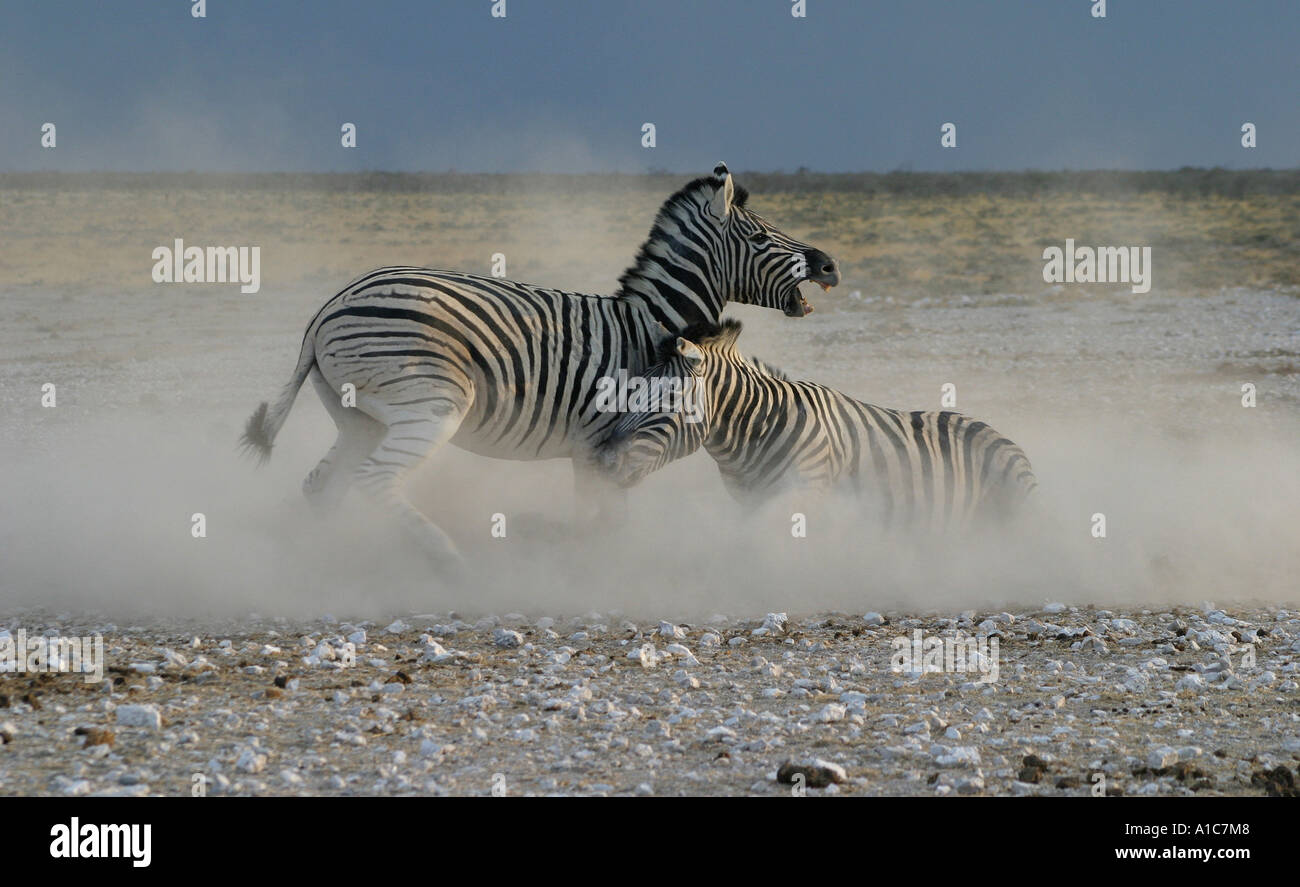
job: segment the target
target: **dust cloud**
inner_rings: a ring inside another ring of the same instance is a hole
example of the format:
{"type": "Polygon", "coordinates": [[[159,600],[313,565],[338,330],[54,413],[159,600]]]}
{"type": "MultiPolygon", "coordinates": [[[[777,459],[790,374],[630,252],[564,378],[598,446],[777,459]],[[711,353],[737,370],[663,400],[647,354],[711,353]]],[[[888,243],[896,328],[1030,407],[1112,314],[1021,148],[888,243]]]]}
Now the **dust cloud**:
{"type": "Polygon", "coordinates": [[[392,613],[571,615],[619,610],[631,618],[697,620],[716,614],[760,617],[765,611],[989,610],[1054,601],[1106,605],[1294,600],[1300,557],[1294,538],[1300,522],[1300,462],[1294,442],[1261,436],[1232,442],[1171,437],[1135,423],[1105,425],[1086,421],[1051,428],[1020,422],[1015,434],[1033,458],[1041,484],[1028,519],[1013,531],[960,540],[882,537],[847,503],[786,497],[757,513],[746,513],[727,496],[707,455],[699,453],[662,471],[631,492],[629,525],[592,534],[572,522],[571,470],[565,462],[515,463],[486,459],[448,448],[421,467],[408,487],[415,502],[455,537],[475,573],[465,586],[450,586],[390,524],[354,492],[330,518],[316,516],[297,493],[300,480],[330,445],[333,429],[309,388],[303,392],[271,462],[260,470],[238,456],[233,445],[242,416],[232,412],[214,421],[126,409],[86,422],[54,444],[7,458],[1,493],[6,504],[0,538],[4,605],[126,614],[343,616],[381,619],[392,613]],[[807,538],[791,536],[793,510],[807,514],[807,538]],[[494,513],[506,514],[507,538],[490,535],[494,513]],[[1093,513],[1106,514],[1107,538],[1092,536],[1093,513]],[[190,535],[195,512],[206,518],[206,538],[190,535]]]}
{"type": "MultiPolygon", "coordinates": [[[[455,538],[474,573],[465,585],[450,584],[355,492],[332,517],[318,517],[299,495],[301,481],[332,444],[335,431],[310,384],[304,387],[266,467],[241,459],[234,444],[249,413],[288,380],[303,327],[331,290],[319,284],[344,262],[356,272],[394,260],[485,271],[492,251],[505,251],[511,278],[593,292],[612,292],[663,196],[650,186],[620,198],[584,200],[563,227],[545,223],[551,195],[515,194],[506,202],[459,201],[455,228],[443,222],[441,196],[378,199],[347,193],[349,231],[323,246],[277,233],[307,198],[267,203],[265,226],[248,236],[268,258],[258,299],[207,287],[199,296],[149,284],[148,248],[176,233],[204,242],[171,221],[171,205],[151,211],[163,221],[122,259],[89,254],[82,278],[97,285],[32,283],[5,293],[0,395],[7,414],[0,481],[0,606],[132,615],[384,618],[411,613],[565,615],[620,612],[633,619],[703,620],[714,614],[761,618],[764,613],[997,610],[1052,601],[1116,606],[1297,601],[1300,570],[1300,376],[1287,370],[1300,328],[1300,305],[1291,294],[1265,290],[1199,295],[994,294],[893,302],[878,297],[859,272],[830,294],[812,293],[819,313],[797,321],[761,309],[729,308],[747,323],[740,347],[789,371],[883,406],[934,410],[942,383],[957,385],[959,410],[988,422],[1026,449],[1041,484],[1028,516],[1015,530],[963,539],[907,539],[877,533],[850,503],[789,497],[750,513],[729,499],[708,456],[701,452],[652,476],[631,492],[629,524],[590,532],[573,521],[572,473],[568,462],[507,462],[444,447],[407,484],[413,502],[455,538]],[[381,221],[385,206],[433,219],[432,227],[354,228],[363,212],[381,221]],[[38,407],[40,384],[52,380],[62,387],[57,410],[38,407]],[[1240,406],[1241,382],[1258,384],[1259,407],[1240,406]],[[353,267],[358,242],[374,239],[373,260],[353,267]],[[807,514],[807,538],[791,536],[791,512],[807,514]],[[296,277],[273,257],[293,246],[296,277]],[[506,539],[490,534],[497,513],[506,515],[506,539]],[[1091,535],[1096,513],[1106,515],[1106,538],[1091,535]],[[192,516],[205,516],[206,537],[191,536],[192,516]]],[[[758,208],[794,235],[820,242],[769,206],[758,208]]],[[[343,215],[311,203],[322,220],[343,215]]]]}

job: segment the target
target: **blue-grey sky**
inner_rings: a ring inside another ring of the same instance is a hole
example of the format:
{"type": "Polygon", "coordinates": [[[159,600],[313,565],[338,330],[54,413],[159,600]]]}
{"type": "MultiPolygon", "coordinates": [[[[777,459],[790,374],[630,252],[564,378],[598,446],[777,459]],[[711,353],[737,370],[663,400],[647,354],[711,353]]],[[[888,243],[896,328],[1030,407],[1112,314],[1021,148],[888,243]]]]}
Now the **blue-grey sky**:
{"type": "Polygon", "coordinates": [[[1299,0],[1109,0],[1105,19],[1092,17],[1093,0],[806,0],[806,19],[791,16],[792,0],[506,0],[506,18],[492,18],[493,0],[206,0],[206,19],[191,17],[192,0],[5,0],[0,11],[0,170],[388,171],[701,171],[722,158],[737,169],[850,171],[1080,168],[1295,167],[1300,156],[1300,6],[1299,0]],[[940,148],[940,125],[957,124],[957,148],[940,148]],[[1256,124],[1258,148],[1241,148],[1241,124],[1256,124]],[[340,146],[340,126],[356,123],[358,148],[340,146]],[[39,146],[44,122],[57,125],[57,148],[39,146]],[[657,147],[640,146],[645,121],[656,125],[657,147]]]}

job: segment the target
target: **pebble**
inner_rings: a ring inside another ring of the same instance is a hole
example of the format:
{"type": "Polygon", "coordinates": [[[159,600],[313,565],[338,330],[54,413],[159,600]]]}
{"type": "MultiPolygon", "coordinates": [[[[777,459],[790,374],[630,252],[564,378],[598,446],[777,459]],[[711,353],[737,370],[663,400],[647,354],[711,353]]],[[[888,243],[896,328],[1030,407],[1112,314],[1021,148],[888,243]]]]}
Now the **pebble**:
{"type": "Polygon", "coordinates": [[[980,751],[972,746],[955,746],[951,747],[937,744],[930,750],[936,764],[941,767],[979,765],[981,759],[980,751]]]}
{"type": "Polygon", "coordinates": [[[122,726],[142,727],[152,730],[161,730],[162,722],[161,713],[156,705],[148,704],[128,704],[118,706],[116,710],[116,723],[122,726]]]}
{"type": "Polygon", "coordinates": [[[1149,750],[1146,760],[1147,767],[1153,770],[1170,767],[1179,762],[1179,752],[1170,746],[1160,746],[1149,750]]]}
{"type": "Polygon", "coordinates": [[[635,661],[644,669],[650,669],[656,667],[658,660],[654,644],[646,643],[632,649],[627,655],[627,658],[635,661]]]}
{"type": "Polygon", "coordinates": [[[669,645],[665,648],[665,652],[669,654],[674,658],[691,665],[699,665],[699,661],[689,649],[681,644],[674,643],[669,645]]]}
{"type": "Polygon", "coordinates": [[[680,686],[686,689],[698,689],[701,685],[698,679],[683,669],[680,669],[673,673],[673,680],[680,686]]]}
{"type": "Polygon", "coordinates": [[[847,709],[845,705],[837,703],[827,703],[821,710],[818,715],[818,721],[825,723],[830,723],[844,720],[847,713],[847,709]]]}
{"type": "Polygon", "coordinates": [[[1080,605],[1053,613],[914,613],[880,621],[838,613],[814,616],[750,613],[690,625],[618,613],[536,618],[439,615],[405,617],[401,634],[371,628],[388,646],[361,635],[372,623],[275,622],[275,630],[246,625],[138,627],[104,638],[110,681],[28,699],[13,686],[0,693],[6,790],[20,794],[173,794],[201,771],[212,794],[479,794],[498,767],[510,778],[510,794],[771,794],[776,761],[807,767],[841,755],[863,774],[826,783],[842,794],[1085,795],[1085,774],[1105,772],[1109,787],[1126,795],[1190,793],[1194,783],[1216,794],[1264,794],[1251,776],[1284,765],[1293,772],[1300,736],[1289,708],[1300,673],[1300,611],[1173,608],[1157,613],[1080,605]],[[998,684],[976,685],[966,675],[935,673],[909,680],[889,670],[891,631],[862,631],[892,623],[900,635],[997,632],[1004,647],[998,684]],[[514,631],[519,646],[497,647],[499,633],[514,631]],[[156,665],[155,673],[121,670],[135,663],[156,665]],[[466,638],[460,651],[444,646],[454,637],[466,638]],[[1192,764],[1205,777],[1180,777],[1192,764]]]}
{"type": "Polygon", "coordinates": [[[265,768],[268,756],[252,748],[245,748],[236,760],[235,767],[240,771],[252,774],[259,773],[265,768]]]}
{"type": "Polygon", "coordinates": [[[762,625],[751,632],[752,636],[763,636],[775,634],[785,634],[788,624],[788,617],[786,613],[768,613],[764,618],[762,625]]]}
{"type": "Polygon", "coordinates": [[[517,632],[509,629],[498,628],[494,632],[493,637],[493,641],[496,646],[503,649],[513,649],[522,646],[524,642],[523,636],[517,632]]]}

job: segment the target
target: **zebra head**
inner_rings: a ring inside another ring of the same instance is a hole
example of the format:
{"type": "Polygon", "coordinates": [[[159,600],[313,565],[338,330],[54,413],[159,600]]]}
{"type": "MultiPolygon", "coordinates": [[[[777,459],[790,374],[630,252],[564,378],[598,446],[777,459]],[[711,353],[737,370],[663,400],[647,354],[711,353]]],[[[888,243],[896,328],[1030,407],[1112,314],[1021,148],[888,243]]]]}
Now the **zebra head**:
{"type": "Polygon", "coordinates": [[[748,191],[735,185],[726,165],[721,163],[712,171],[716,186],[709,205],[710,215],[719,222],[725,274],[722,279],[726,300],[782,310],[787,316],[801,317],[813,312],[813,306],[800,294],[799,285],[805,282],[816,283],[826,290],[840,282],[840,274],[836,261],[827,253],[792,238],[746,207],[748,191]]]}
{"type": "Polygon", "coordinates": [[[645,375],[676,377],[689,374],[697,379],[694,413],[660,408],[629,412],[614,424],[608,438],[597,448],[596,463],[622,486],[632,486],[648,474],[699,449],[726,446],[745,410],[738,411],[738,403],[753,406],[755,400],[763,400],[763,380],[792,381],[785,372],[758,358],[743,355],[736,344],[743,327],[739,320],[725,319],[719,324],[701,323],[692,325],[679,336],[668,336],[659,344],[659,361],[645,375]]]}
{"type": "Polygon", "coordinates": [[[621,279],[621,293],[644,304],[655,319],[671,330],[682,330],[696,323],[718,323],[727,300],[782,310],[787,316],[802,317],[814,309],[799,292],[801,282],[814,282],[827,289],[841,280],[837,264],[828,254],[788,236],[746,207],[748,192],[735,183],[725,164],[718,164],[711,175],[695,179],[667,200],[660,210],[656,222],[634,265],[621,279]]]}
{"type": "MultiPolygon", "coordinates": [[[[641,401],[630,405],[630,411],[612,426],[609,435],[596,452],[596,464],[621,486],[631,486],[668,463],[694,452],[702,443],[707,433],[711,408],[704,378],[704,352],[686,336],[669,335],[659,344],[658,359],[637,381],[643,393],[641,401]]],[[[688,335],[707,324],[687,330],[688,335]]]]}

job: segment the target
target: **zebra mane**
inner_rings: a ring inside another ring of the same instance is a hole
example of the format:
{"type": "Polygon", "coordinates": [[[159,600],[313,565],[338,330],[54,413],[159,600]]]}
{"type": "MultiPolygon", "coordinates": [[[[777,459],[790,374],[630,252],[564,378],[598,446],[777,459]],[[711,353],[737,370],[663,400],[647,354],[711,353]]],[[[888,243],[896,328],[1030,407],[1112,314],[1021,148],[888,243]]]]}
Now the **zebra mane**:
{"type": "Polygon", "coordinates": [[[755,357],[749,357],[748,359],[751,365],[755,367],[760,373],[770,376],[782,381],[794,381],[786,372],[759,358],[755,357]]]}
{"type": "MultiPolygon", "coordinates": [[[[679,336],[703,348],[710,347],[724,349],[735,348],[739,336],[743,329],[742,322],[733,318],[725,318],[717,325],[705,322],[693,324],[681,332],[679,336]]],[[[760,373],[785,381],[793,381],[789,375],[779,368],[757,357],[744,358],[760,373]]],[[[659,342],[657,352],[656,363],[664,364],[676,356],[676,345],[677,335],[669,335],[659,342]]]]}
{"type": "MultiPolygon", "coordinates": [[[[658,211],[648,236],[640,248],[633,263],[619,278],[619,294],[626,292],[628,285],[640,270],[657,262],[648,249],[652,244],[668,238],[664,228],[664,224],[674,209],[682,204],[690,202],[697,193],[707,187],[711,191],[723,186],[725,179],[717,175],[700,176],[686,184],[666,200],[658,211]]],[[[733,178],[733,193],[732,206],[743,209],[749,196],[748,190],[735,183],[733,178]]]]}
{"type": "Polygon", "coordinates": [[[682,333],[682,337],[701,346],[710,346],[722,348],[728,348],[735,347],[738,338],[743,328],[741,321],[731,318],[723,318],[720,323],[716,325],[705,323],[695,324],[682,333]]]}

